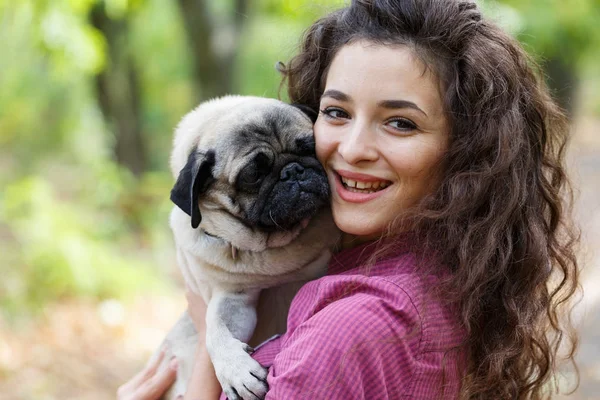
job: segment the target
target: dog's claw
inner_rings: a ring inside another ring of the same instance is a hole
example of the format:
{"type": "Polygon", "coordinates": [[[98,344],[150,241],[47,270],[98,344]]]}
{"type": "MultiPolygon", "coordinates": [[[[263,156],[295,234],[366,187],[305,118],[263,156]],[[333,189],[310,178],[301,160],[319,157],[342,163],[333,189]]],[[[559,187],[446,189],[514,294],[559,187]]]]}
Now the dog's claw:
{"type": "Polygon", "coordinates": [[[236,390],[232,387],[228,387],[226,390],[224,387],[224,391],[228,399],[229,400],[243,400],[238,394],[236,390]]]}
{"type": "Polygon", "coordinates": [[[266,385],[267,385],[267,390],[268,388],[267,381],[266,377],[262,378],[259,376],[258,376],[252,372],[249,373],[253,376],[258,380],[262,382],[266,385]]]}
{"type": "MultiPolygon", "coordinates": [[[[256,394],[251,390],[243,383],[241,390],[240,388],[240,393],[233,387],[224,388],[223,390],[229,400],[264,400],[265,395],[256,394]]],[[[265,385],[264,393],[266,393],[268,387],[265,385]]]]}
{"type": "Polygon", "coordinates": [[[244,350],[249,354],[250,354],[254,353],[255,349],[252,347],[246,344],[244,350]]]}
{"type": "Polygon", "coordinates": [[[249,389],[249,388],[245,386],[247,385],[243,385],[245,390],[253,396],[256,400],[260,400],[264,399],[264,396],[261,397],[256,394],[249,389]]]}
{"type": "Polygon", "coordinates": [[[216,375],[230,400],[263,400],[268,390],[267,378],[268,370],[260,365],[257,361],[250,357],[249,352],[254,350],[250,346],[239,341],[229,344],[227,353],[227,357],[213,359],[213,364],[215,368],[216,375]]]}

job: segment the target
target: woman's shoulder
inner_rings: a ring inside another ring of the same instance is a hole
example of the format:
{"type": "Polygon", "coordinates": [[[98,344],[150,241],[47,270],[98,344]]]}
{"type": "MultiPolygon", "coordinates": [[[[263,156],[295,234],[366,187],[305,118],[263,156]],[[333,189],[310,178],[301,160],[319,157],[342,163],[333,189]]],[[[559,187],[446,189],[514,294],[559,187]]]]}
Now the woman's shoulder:
{"type": "Polygon", "coordinates": [[[388,393],[388,398],[414,397],[413,393],[428,394],[418,398],[434,398],[433,392],[445,382],[456,389],[460,380],[458,370],[460,354],[446,355],[443,346],[432,346],[436,342],[443,344],[439,338],[453,335],[453,323],[432,322],[438,312],[438,305],[424,306],[426,292],[423,280],[409,267],[409,255],[384,263],[377,263],[366,270],[358,267],[324,277],[306,284],[295,297],[289,312],[287,332],[268,348],[260,349],[259,353],[271,350],[273,358],[269,374],[270,398],[296,398],[310,391],[317,398],[358,398],[362,392],[364,398],[370,398],[375,393],[388,393]]]}
{"type": "Polygon", "coordinates": [[[369,272],[348,270],[341,274],[328,275],[304,285],[295,297],[290,310],[289,323],[295,320],[299,322],[304,321],[316,315],[326,315],[330,320],[339,317],[352,319],[356,321],[360,314],[365,314],[372,318],[382,317],[386,314],[403,314],[416,322],[420,322],[420,315],[418,309],[412,299],[415,292],[408,279],[374,270],[369,272]],[[385,309],[385,313],[380,312],[385,309]]]}
{"type": "Polygon", "coordinates": [[[460,344],[464,338],[464,333],[460,326],[458,310],[446,302],[437,290],[440,286],[440,277],[435,274],[424,274],[418,270],[415,253],[403,252],[373,264],[358,264],[325,276],[304,286],[293,301],[288,320],[288,330],[320,314],[322,321],[333,321],[337,324],[350,319],[355,330],[361,328],[367,330],[373,325],[381,322],[388,323],[399,334],[411,332],[418,337],[420,351],[440,351],[460,344]]]}

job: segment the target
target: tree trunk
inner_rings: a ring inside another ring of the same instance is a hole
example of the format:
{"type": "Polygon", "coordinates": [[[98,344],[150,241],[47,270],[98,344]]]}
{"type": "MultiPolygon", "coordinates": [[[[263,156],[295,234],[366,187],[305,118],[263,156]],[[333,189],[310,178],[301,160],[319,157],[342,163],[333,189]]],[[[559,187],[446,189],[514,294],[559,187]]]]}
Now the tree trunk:
{"type": "Polygon", "coordinates": [[[147,168],[147,161],[146,146],[142,134],[140,110],[140,86],[134,65],[134,61],[128,46],[128,26],[127,19],[111,20],[106,14],[103,4],[99,3],[93,9],[90,15],[92,25],[104,34],[108,47],[107,66],[95,79],[98,100],[100,108],[108,124],[115,136],[114,155],[117,162],[131,171],[138,178],[147,168]]]}
{"type": "Polygon", "coordinates": [[[233,78],[235,57],[239,48],[240,36],[245,24],[248,2],[247,0],[235,0],[235,8],[230,21],[222,26],[217,27],[215,21],[211,16],[207,0],[179,0],[179,3],[194,64],[194,77],[199,100],[204,100],[233,92],[233,78]]]}

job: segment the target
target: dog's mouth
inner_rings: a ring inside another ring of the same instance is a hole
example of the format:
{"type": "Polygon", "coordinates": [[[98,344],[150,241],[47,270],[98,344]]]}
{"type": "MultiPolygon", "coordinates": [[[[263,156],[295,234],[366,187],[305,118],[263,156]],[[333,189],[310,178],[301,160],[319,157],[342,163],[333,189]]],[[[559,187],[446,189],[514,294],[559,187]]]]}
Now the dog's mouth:
{"type": "Polygon", "coordinates": [[[268,236],[267,243],[267,248],[272,248],[283,247],[287,245],[297,238],[303,230],[307,228],[310,223],[312,218],[305,218],[299,222],[296,226],[289,230],[279,230],[271,232],[268,236]]]}
{"type": "Polygon", "coordinates": [[[313,195],[299,195],[296,201],[287,204],[283,204],[274,202],[266,206],[261,216],[258,228],[266,232],[289,231],[298,229],[302,230],[307,226],[313,216],[322,208],[327,204],[327,198],[322,199],[313,195]]]}
{"type": "Polygon", "coordinates": [[[258,226],[267,231],[296,229],[297,226],[305,227],[313,216],[322,208],[328,204],[329,200],[329,189],[327,178],[323,175],[314,173],[309,181],[280,181],[275,185],[263,206],[258,216],[258,226]]]}
{"type": "Polygon", "coordinates": [[[294,160],[289,161],[280,168],[275,168],[271,174],[264,180],[256,197],[256,201],[245,211],[245,223],[254,229],[270,235],[278,231],[287,232],[296,232],[305,228],[312,217],[329,204],[329,189],[328,180],[324,170],[316,159],[294,160]]]}

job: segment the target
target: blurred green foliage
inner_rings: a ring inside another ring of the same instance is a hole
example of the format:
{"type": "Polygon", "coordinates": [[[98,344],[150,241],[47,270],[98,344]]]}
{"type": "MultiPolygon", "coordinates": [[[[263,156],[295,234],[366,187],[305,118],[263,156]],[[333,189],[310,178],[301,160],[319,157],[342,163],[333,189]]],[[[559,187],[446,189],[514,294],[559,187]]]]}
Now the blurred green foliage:
{"type": "MultiPolygon", "coordinates": [[[[174,269],[173,245],[168,225],[169,193],[173,180],[167,169],[172,131],[181,116],[195,106],[199,98],[194,85],[194,61],[180,9],[181,0],[0,0],[0,192],[0,308],[11,315],[39,309],[46,303],[70,297],[85,296],[98,299],[127,296],[139,290],[164,290],[170,286],[164,278],[174,269]],[[113,66],[107,36],[92,24],[90,15],[98,6],[110,20],[127,22],[126,48],[131,54],[140,89],[141,131],[150,161],[143,175],[135,176],[116,162],[113,149],[118,133],[99,106],[97,76],[113,66]]],[[[541,0],[496,2],[487,0],[484,7],[538,55],[563,58],[591,87],[598,84],[599,0],[571,0],[567,2],[541,0]]],[[[316,18],[345,3],[341,0],[249,0],[231,79],[236,93],[278,97],[280,78],[274,68],[276,61],[287,61],[296,50],[302,31],[316,18]]],[[[216,33],[216,51],[227,39],[226,22],[236,10],[236,0],[206,1],[216,33]]],[[[585,102],[590,110],[600,111],[597,91],[585,102]]]]}
{"type": "MultiPolygon", "coordinates": [[[[84,199],[85,195],[78,201],[62,201],[48,181],[38,177],[31,176],[12,183],[5,189],[3,197],[2,218],[7,224],[18,246],[19,253],[8,252],[16,264],[2,266],[3,285],[5,289],[3,306],[8,307],[8,311],[20,311],[23,306],[35,309],[49,300],[69,296],[91,296],[106,298],[124,295],[138,288],[152,289],[160,286],[158,278],[152,274],[145,273],[142,259],[131,253],[137,243],[131,243],[125,248],[127,241],[121,238],[126,222],[104,204],[107,199],[84,199]]],[[[119,185],[119,181],[111,181],[104,186],[119,185]]],[[[135,210],[139,213],[150,210],[135,210]]]]}
{"type": "Polygon", "coordinates": [[[512,0],[504,0],[503,4],[512,8],[517,11],[519,18],[519,26],[516,33],[520,41],[527,45],[530,50],[545,58],[560,56],[570,63],[578,64],[589,60],[598,61],[600,41],[600,0],[571,0],[567,1],[555,0],[530,0],[526,1],[512,0]]]}
{"type": "MultiPolygon", "coordinates": [[[[191,59],[178,6],[175,1],[151,0],[113,0],[100,2],[96,0],[0,1],[0,4],[0,147],[0,275],[0,307],[7,316],[37,310],[49,302],[76,296],[98,298],[125,297],[140,290],[164,290],[171,285],[165,278],[174,268],[173,243],[168,225],[169,193],[173,181],[167,169],[172,131],[180,117],[196,105],[197,97],[193,91],[191,59]],[[129,20],[128,46],[132,49],[141,86],[143,132],[151,158],[149,170],[138,179],[117,163],[111,151],[116,135],[99,110],[93,77],[107,67],[107,40],[89,21],[90,11],[99,3],[111,18],[129,20]]],[[[299,36],[308,23],[332,7],[299,1],[284,2],[282,9],[274,1],[259,1],[247,17],[240,53],[236,58],[234,82],[238,93],[276,97],[280,78],[274,68],[275,61],[287,59],[294,52],[299,36]]],[[[233,2],[211,2],[213,16],[217,21],[229,12],[233,2]]]]}
{"type": "Polygon", "coordinates": [[[529,0],[525,1],[515,0],[481,0],[485,12],[521,41],[527,51],[533,55],[545,70],[549,84],[560,104],[574,112],[578,106],[582,112],[600,114],[600,97],[596,94],[600,88],[600,6],[600,0],[529,0]]]}

